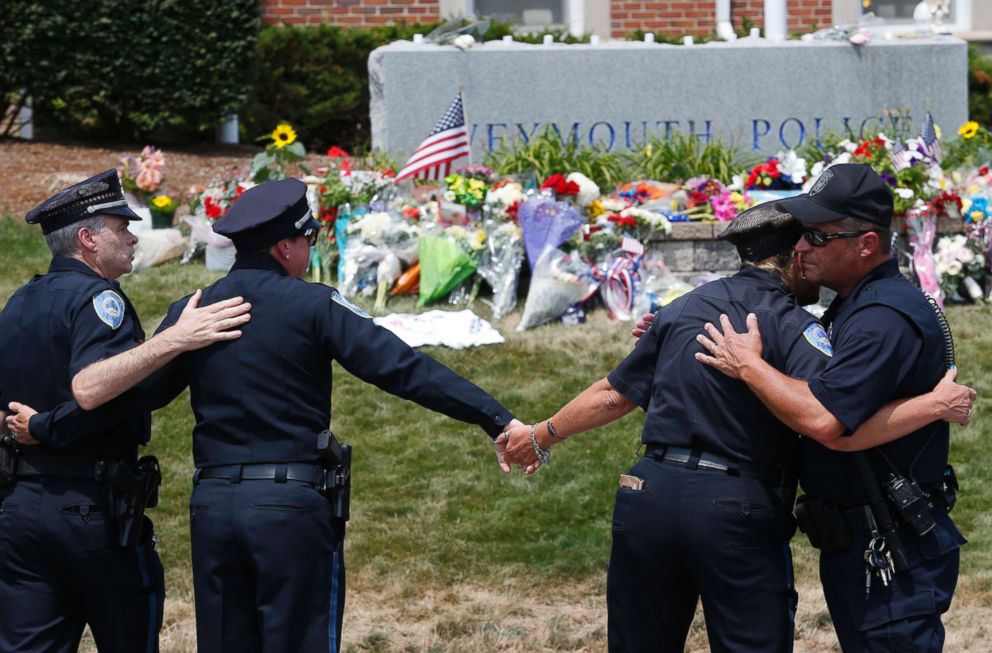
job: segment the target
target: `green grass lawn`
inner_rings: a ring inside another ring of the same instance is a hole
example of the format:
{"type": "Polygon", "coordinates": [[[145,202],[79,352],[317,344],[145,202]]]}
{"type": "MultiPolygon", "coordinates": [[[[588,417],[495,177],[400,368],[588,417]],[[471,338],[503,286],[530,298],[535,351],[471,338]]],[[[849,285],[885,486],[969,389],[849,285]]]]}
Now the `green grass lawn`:
{"type": "MultiPolygon", "coordinates": [[[[556,448],[554,465],[529,478],[502,475],[497,469],[488,439],[479,429],[446,418],[386,394],[335,368],[332,425],[338,436],[354,445],[354,483],[348,543],[348,568],[373,586],[405,580],[443,585],[470,578],[481,582],[532,576],[544,582],[601,578],[609,552],[610,515],[617,475],[634,462],[642,419],[638,413],[556,448]]],[[[581,327],[548,326],[519,334],[514,331],[520,310],[495,325],[508,337],[508,344],[461,351],[430,347],[425,351],[494,394],[526,422],[546,417],[587,385],[609,372],[632,346],[628,323],[611,323],[600,310],[581,327]]],[[[987,307],[951,307],[948,312],[958,345],[959,381],[977,387],[980,398],[971,427],[953,429],[951,457],[963,486],[954,517],[971,542],[963,551],[962,591],[988,594],[992,589],[992,535],[988,508],[992,502],[992,464],[984,449],[991,427],[989,398],[992,394],[992,314],[987,307]]],[[[160,506],[153,511],[171,595],[189,593],[191,584],[187,503],[193,470],[190,452],[191,414],[186,394],[154,415],[152,444],[146,449],[161,459],[165,477],[160,506]]],[[[151,333],[172,300],[218,278],[197,263],[184,266],[174,263],[123,277],[122,284],[151,333]]],[[[0,241],[4,250],[0,276],[0,303],[31,276],[47,269],[48,255],[40,233],[19,220],[0,219],[0,241]]],[[[799,574],[815,574],[805,538],[795,538],[799,574]]],[[[411,311],[413,302],[407,299],[392,306],[411,311]]],[[[475,309],[488,319],[484,305],[475,309]]]]}

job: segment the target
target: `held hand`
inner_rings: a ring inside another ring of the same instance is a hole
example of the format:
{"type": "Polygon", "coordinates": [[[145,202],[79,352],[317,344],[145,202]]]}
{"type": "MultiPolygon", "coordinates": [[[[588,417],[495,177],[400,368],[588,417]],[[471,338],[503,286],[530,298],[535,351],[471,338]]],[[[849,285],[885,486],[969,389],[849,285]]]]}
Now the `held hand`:
{"type": "Polygon", "coordinates": [[[631,332],[632,336],[639,341],[642,336],[651,328],[653,321],[654,315],[650,313],[646,313],[635,323],[635,327],[631,332]]]}
{"type": "Polygon", "coordinates": [[[511,469],[510,464],[506,461],[505,456],[506,447],[508,440],[506,435],[512,429],[519,427],[527,428],[519,419],[513,419],[509,424],[507,430],[497,436],[494,441],[496,457],[501,470],[505,473],[510,473],[511,469]]]}
{"type": "Polygon", "coordinates": [[[176,323],[166,331],[175,341],[180,351],[190,351],[201,348],[216,342],[236,339],[241,336],[241,331],[236,329],[249,321],[251,305],[244,301],[242,297],[235,297],[200,308],[199,303],[202,297],[202,290],[198,289],[189,300],[176,323]]]}
{"type": "Polygon", "coordinates": [[[955,383],[957,369],[949,369],[945,375],[932,392],[940,408],[939,418],[945,421],[957,423],[965,426],[969,424],[973,409],[974,402],[977,397],[977,393],[973,388],[955,383]]]}
{"type": "Polygon", "coordinates": [[[29,419],[38,412],[29,406],[21,404],[17,402],[10,402],[9,407],[10,412],[5,419],[6,425],[14,439],[20,444],[28,446],[33,446],[41,443],[31,436],[29,426],[29,419]]]}
{"type": "Polygon", "coordinates": [[[515,464],[524,469],[527,474],[536,471],[535,463],[540,464],[530,438],[530,426],[521,424],[508,429],[499,439],[503,440],[505,451],[505,461],[509,464],[515,464]]]}
{"type": "Polygon", "coordinates": [[[699,353],[695,354],[696,360],[715,368],[731,378],[740,379],[744,367],[761,357],[762,347],[757,317],[752,312],[746,318],[747,332],[737,334],[726,314],[720,316],[722,332],[711,323],[707,323],[704,327],[708,336],[702,334],[696,335],[696,340],[709,354],[699,353]]]}

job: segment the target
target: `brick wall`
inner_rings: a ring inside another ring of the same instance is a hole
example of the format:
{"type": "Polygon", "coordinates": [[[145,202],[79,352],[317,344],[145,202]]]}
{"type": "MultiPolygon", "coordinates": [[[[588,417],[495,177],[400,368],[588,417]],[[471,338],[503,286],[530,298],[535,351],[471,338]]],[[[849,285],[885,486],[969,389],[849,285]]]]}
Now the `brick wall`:
{"type": "Polygon", "coordinates": [[[410,23],[430,23],[439,21],[439,0],[260,0],[262,20],[267,23],[312,24],[324,23],[344,26],[361,27],[387,24],[403,21],[410,23]]]}
{"type": "MultiPolygon", "coordinates": [[[[716,18],[716,0],[611,0],[611,36],[621,39],[633,30],[640,30],[675,36],[688,35],[706,35],[714,33],[716,18]]],[[[831,23],[831,0],[787,0],[788,28],[790,32],[808,31],[812,26],[825,27],[831,23]]],[[[755,26],[762,27],[764,0],[731,0],[731,21],[739,30],[745,17],[755,26]]]]}

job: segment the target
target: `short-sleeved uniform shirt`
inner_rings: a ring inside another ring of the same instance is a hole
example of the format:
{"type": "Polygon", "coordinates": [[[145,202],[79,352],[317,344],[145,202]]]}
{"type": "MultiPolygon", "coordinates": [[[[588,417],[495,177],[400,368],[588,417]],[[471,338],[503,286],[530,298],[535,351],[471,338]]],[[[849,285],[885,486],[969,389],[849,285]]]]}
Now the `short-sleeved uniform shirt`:
{"type": "MultiPolygon", "coordinates": [[[[926,393],[934,387],[946,371],[946,359],[936,318],[920,290],[901,278],[894,258],[870,272],[846,298],[837,298],[824,316],[835,354],[823,371],[809,379],[810,390],[820,403],[844,425],[850,434],[889,401],[926,393]],[[900,302],[901,310],[868,298],[875,291],[883,292],[882,300],[900,302]],[[938,340],[924,353],[924,333],[938,340]],[[921,317],[918,324],[907,317],[914,312],[921,317]]],[[[948,453],[949,431],[946,422],[937,423],[878,448],[868,456],[881,483],[894,470],[922,482],[936,483],[941,480],[948,453]]],[[[813,441],[804,439],[801,449],[801,483],[808,494],[844,505],[858,505],[867,502],[867,494],[852,455],[832,451],[813,441]]]]}
{"type": "Polygon", "coordinates": [[[71,258],[57,257],[52,260],[47,274],[36,276],[13,294],[0,315],[0,378],[0,406],[15,401],[31,406],[40,413],[30,420],[31,433],[48,453],[57,452],[71,456],[135,458],[138,444],[147,442],[150,435],[150,414],[121,409],[121,402],[108,404],[93,412],[81,411],[75,403],[71,388],[72,377],[89,365],[132,348],[144,340],[144,334],[136,312],[117,282],[102,277],[82,262],[71,258]]]}
{"type": "MultiPolygon", "coordinates": [[[[201,306],[239,295],[252,304],[250,321],[241,328],[243,337],[182,355],[138,386],[152,406],[165,404],[189,384],[196,423],[194,430],[194,459],[198,467],[233,464],[319,461],[315,436],[330,425],[332,380],[331,361],[336,360],[350,373],[391,393],[457,419],[481,426],[492,438],[499,434],[514,416],[487,393],[428,356],[410,348],[389,331],[376,325],[366,314],[348,303],[332,288],[287,276],[282,266],[268,255],[239,255],[229,275],[204,290],[201,306]]],[[[159,331],[176,322],[188,299],[173,303],[159,331]]]]}
{"type": "Polygon", "coordinates": [[[798,305],[789,288],[775,275],[762,269],[746,267],[733,276],[705,284],[661,309],[655,316],[650,330],[642,337],[631,354],[607,377],[617,391],[647,412],[641,439],[644,443],[695,448],[740,462],[769,466],[794,458],[797,435],[773,416],[744,383],[696,361],[694,357],[703,348],[695,341],[707,322],[719,325],[720,314],[727,314],[736,330],[745,330],[747,313],[756,313],[762,337],[763,358],[780,371],[795,378],[808,378],[820,372],[830,356],[826,336],[815,317],[798,305]]]}

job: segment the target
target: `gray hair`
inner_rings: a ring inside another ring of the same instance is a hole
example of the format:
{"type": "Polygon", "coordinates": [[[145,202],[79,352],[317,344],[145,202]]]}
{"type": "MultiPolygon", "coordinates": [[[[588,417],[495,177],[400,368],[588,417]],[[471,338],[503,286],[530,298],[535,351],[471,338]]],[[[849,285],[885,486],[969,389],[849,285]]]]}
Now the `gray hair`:
{"type": "Polygon", "coordinates": [[[46,243],[53,257],[61,257],[70,256],[78,252],[77,236],[79,229],[88,228],[94,231],[100,231],[106,227],[103,215],[96,215],[63,227],[45,235],[46,243]]]}

